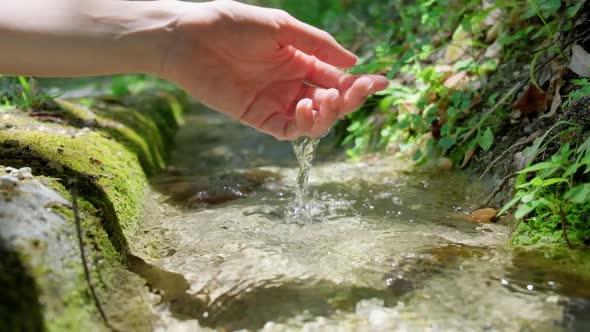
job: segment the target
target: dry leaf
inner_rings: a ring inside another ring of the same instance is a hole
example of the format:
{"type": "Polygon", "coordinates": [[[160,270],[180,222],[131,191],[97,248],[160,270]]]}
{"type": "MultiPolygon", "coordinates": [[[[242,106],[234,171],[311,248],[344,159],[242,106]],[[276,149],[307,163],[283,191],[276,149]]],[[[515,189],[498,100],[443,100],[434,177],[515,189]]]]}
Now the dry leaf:
{"type": "Polygon", "coordinates": [[[476,150],[476,147],[473,148],[465,152],[464,158],[462,163],[460,167],[460,168],[464,168],[469,162],[472,158],[476,150]]]}
{"type": "Polygon", "coordinates": [[[542,90],[533,84],[531,84],[527,89],[523,95],[513,104],[513,108],[517,109],[524,115],[541,112],[547,108],[547,94],[542,90]]]}
{"type": "Polygon", "coordinates": [[[456,88],[467,83],[467,80],[465,80],[467,73],[466,71],[462,71],[452,75],[445,80],[443,84],[446,87],[451,89],[452,88],[456,88]]]}
{"type": "Polygon", "coordinates": [[[501,31],[503,26],[503,22],[500,21],[496,21],[488,31],[486,34],[486,39],[484,40],[488,43],[489,43],[496,40],[500,34],[501,31]]]}
{"type": "Polygon", "coordinates": [[[557,85],[555,90],[555,94],[549,112],[540,116],[539,118],[541,119],[545,118],[549,118],[555,115],[557,109],[558,109],[562,102],[562,97],[561,99],[560,91],[561,85],[557,85]]]}
{"type": "Polygon", "coordinates": [[[484,57],[489,58],[495,58],[499,56],[502,50],[502,44],[498,41],[496,40],[495,42],[488,46],[484,54],[484,57]]]}
{"type": "Polygon", "coordinates": [[[452,43],[448,45],[447,49],[444,56],[445,63],[451,64],[455,62],[461,58],[466,52],[469,47],[472,43],[469,32],[465,31],[460,24],[453,34],[452,39],[452,43]]]}
{"type": "Polygon", "coordinates": [[[470,213],[467,217],[468,220],[474,222],[492,222],[495,220],[497,212],[495,209],[491,208],[484,208],[473,211],[471,214],[470,213]]]}
{"type": "Polygon", "coordinates": [[[582,77],[590,77],[590,54],[583,49],[580,45],[576,44],[572,46],[572,54],[571,61],[569,67],[573,72],[582,77]]]}

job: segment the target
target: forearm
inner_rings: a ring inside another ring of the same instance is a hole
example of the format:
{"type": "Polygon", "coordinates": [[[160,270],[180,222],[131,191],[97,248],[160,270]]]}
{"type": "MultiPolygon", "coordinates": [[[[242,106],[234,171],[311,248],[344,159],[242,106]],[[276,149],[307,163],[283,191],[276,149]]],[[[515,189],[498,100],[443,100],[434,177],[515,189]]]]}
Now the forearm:
{"type": "Polygon", "coordinates": [[[141,72],[157,74],[166,49],[172,41],[172,31],[178,18],[180,3],[153,1],[83,0],[18,0],[3,4],[0,10],[0,40],[2,47],[0,54],[0,74],[9,75],[54,76],[83,76],[141,72]]]}

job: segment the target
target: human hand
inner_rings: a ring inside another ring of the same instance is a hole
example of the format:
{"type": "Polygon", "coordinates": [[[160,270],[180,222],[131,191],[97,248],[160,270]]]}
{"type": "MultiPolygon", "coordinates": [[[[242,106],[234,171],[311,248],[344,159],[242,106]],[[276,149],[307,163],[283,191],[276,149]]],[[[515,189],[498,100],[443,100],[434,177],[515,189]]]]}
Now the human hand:
{"type": "Polygon", "coordinates": [[[325,134],[338,118],[353,111],[362,105],[368,96],[387,87],[388,82],[385,77],[377,75],[348,75],[337,68],[348,68],[356,64],[356,57],[341,46],[327,33],[298,21],[283,11],[252,6],[232,1],[215,1],[201,4],[178,3],[181,13],[173,29],[174,41],[164,54],[159,75],[176,82],[202,103],[280,140],[292,140],[301,136],[319,137],[325,134]]]}

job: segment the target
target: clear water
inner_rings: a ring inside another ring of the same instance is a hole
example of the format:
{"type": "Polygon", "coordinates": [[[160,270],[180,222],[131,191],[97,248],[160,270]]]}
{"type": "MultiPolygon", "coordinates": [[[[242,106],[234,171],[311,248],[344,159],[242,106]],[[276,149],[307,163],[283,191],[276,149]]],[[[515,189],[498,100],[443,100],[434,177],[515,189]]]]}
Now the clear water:
{"type": "Polygon", "coordinates": [[[136,265],[136,271],[144,276],[161,297],[157,310],[161,317],[157,331],[235,330],[299,331],[590,331],[590,279],[576,272],[576,259],[572,257],[546,257],[537,253],[507,251],[505,246],[511,228],[500,224],[476,224],[466,221],[466,212],[479,206],[489,188],[452,173],[428,173],[411,171],[402,161],[394,159],[369,160],[355,163],[330,159],[330,145],[324,141],[318,148],[316,163],[309,174],[309,200],[297,195],[297,189],[305,180],[296,181],[298,169],[290,144],[277,142],[213,113],[204,112],[191,116],[178,137],[178,147],[173,156],[173,169],[152,180],[157,191],[152,194],[142,233],[132,244],[134,254],[146,261],[136,265]],[[297,198],[315,222],[307,223],[289,222],[288,212],[297,198]]]}
{"type": "Polygon", "coordinates": [[[306,224],[311,222],[313,218],[310,203],[311,205],[309,194],[309,177],[315,152],[321,138],[301,137],[293,142],[293,150],[296,158],[299,164],[299,168],[296,179],[295,186],[295,199],[293,203],[293,213],[288,216],[296,222],[302,222],[306,224]]]}

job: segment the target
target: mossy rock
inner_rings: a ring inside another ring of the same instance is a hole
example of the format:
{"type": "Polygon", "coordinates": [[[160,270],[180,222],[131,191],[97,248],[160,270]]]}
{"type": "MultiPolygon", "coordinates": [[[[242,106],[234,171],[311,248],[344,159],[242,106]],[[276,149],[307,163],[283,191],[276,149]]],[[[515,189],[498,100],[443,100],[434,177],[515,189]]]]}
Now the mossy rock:
{"type": "MultiPolygon", "coordinates": [[[[138,106],[124,106],[97,101],[100,106],[93,110],[99,125],[93,129],[42,122],[20,113],[4,114],[2,125],[7,129],[0,131],[0,165],[20,167],[27,166],[33,168],[34,173],[52,176],[65,181],[75,178],[81,196],[93,204],[100,213],[106,229],[118,250],[125,251],[127,247],[125,239],[136,230],[141,212],[144,193],[148,184],[146,176],[164,167],[168,149],[171,143],[174,130],[178,127],[182,101],[170,95],[149,96],[133,102],[138,106]]],[[[72,103],[60,101],[62,105],[69,109],[79,107],[72,103]]],[[[71,116],[82,112],[68,111],[71,116]]]]}
{"type": "MultiPolygon", "coordinates": [[[[108,330],[100,316],[85,279],[79,253],[70,193],[75,191],[79,202],[83,240],[94,287],[111,325],[118,330],[149,330],[154,317],[150,309],[148,292],[143,279],[127,269],[128,249],[127,240],[138,228],[148,182],[147,177],[165,166],[173,135],[179,124],[185,101],[182,95],[148,93],[143,96],[121,101],[93,99],[90,107],[81,105],[75,101],[57,101],[59,109],[40,119],[19,110],[0,115],[0,165],[15,167],[30,167],[41,185],[65,200],[46,206],[23,205],[22,210],[37,209],[38,213],[29,218],[20,218],[20,225],[0,225],[1,281],[12,290],[0,303],[3,311],[0,330],[48,331],[108,330]],[[47,228],[43,234],[33,232],[13,234],[13,229],[32,230],[43,227],[47,228]],[[48,217],[56,222],[47,223],[48,217]]],[[[10,192],[0,190],[0,204],[9,203],[12,198],[25,203],[28,196],[7,196],[10,192]]],[[[8,172],[0,166],[0,176],[8,172]]]]}
{"type": "MultiPolygon", "coordinates": [[[[77,331],[88,330],[95,331],[108,330],[99,314],[97,305],[91,295],[85,276],[81,258],[70,195],[63,196],[59,193],[68,191],[54,179],[39,177],[18,182],[15,187],[0,193],[0,207],[3,212],[0,216],[0,263],[1,268],[0,279],[5,290],[0,301],[0,331],[77,331]]],[[[120,253],[114,248],[95,213],[94,207],[82,198],[78,199],[83,241],[92,284],[110,325],[118,330],[140,331],[149,329],[150,324],[155,318],[148,305],[149,296],[144,280],[130,272],[120,262],[120,253]]]]}

